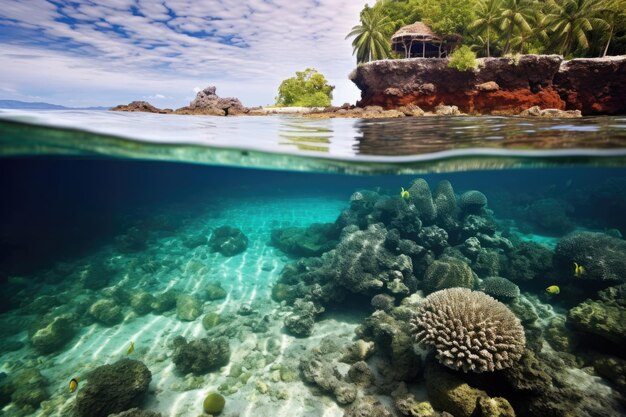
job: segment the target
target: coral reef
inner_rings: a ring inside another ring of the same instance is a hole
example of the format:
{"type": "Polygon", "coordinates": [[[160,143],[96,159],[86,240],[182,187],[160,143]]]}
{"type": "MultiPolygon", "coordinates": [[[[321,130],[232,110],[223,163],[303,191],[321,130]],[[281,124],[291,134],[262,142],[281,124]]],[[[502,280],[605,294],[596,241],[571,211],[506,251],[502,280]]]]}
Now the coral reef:
{"type": "Polygon", "coordinates": [[[416,341],[422,345],[435,348],[437,360],[451,369],[476,372],[489,372],[509,367],[521,357],[525,346],[524,330],[518,318],[503,304],[484,293],[463,288],[453,288],[435,292],[427,297],[419,306],[415,317],[411,323],[416,341]]]}
{"type": "Polygon", "coordinates": [[[585,333],[601,337],[622,347],[626,342],[626,307],[614,304],[610,304],[600,301],[587,300],[569,310],[568,317],[568,323],[570,323],[577,329],[585,333]]]}
{"type": "Polygon", "coordinates": [[[559,240],[555,249],[554,260],[555,266],[564,276],[584,280],[589,280],[609,282],[626,282],[626,241],[602,233],[590,232],[580,232],[568,235],[559,240]],[[584,272],[580,276],[575,277],[574,261],[583,266],[584,272]]]}
{"type": "Polygon", "coordinates": [[[573,230],[574,224],[570,217],[574,210],[571,204],[564,200],[552,198],[534,200],[527,209],[527,219],[536,227],[538,231],[557,236],[561,236],[573,230]]]}
{"type": "Polygon", "coordinates": [[[552,252],[545,247],[537,243],[531,242],[521,242],[514,247],[507,255],[507,260],[505,264],[505,276],[520,285],[528,283],[543,287],[547,281],[546,278],[552,269],[552,252]]]}
{"type": "Polygon", "coordinates": [[[335,247],[337,243],[339,232],[334,224],[313,224],[305,228],[292,227],[281,229],[274,229],[271,233],[271,244],[291,256],[300,257],[319,256],[335,247]]]}
{"type": "Polygon", "coordinates": [[[460,260],[453,258],[448,258],[435,261],[428,267],[424,276],[424,287],[429,293],[448,288],[458,287],[473,288],[475,281],[475,276],[470,266],[460,260]]]}
{"type": "Polygon", "coordinates": [[[219,337],[211,339],[206,338],[195,340],[188,342],[183,336],[177,336],[173,342],[172,360],[178,370],[185,373],[203,374],[227,365],[230,359],[230,349],[228,339],[224,337],[219,337]]]}
{"type": "Polygon", "coordinates": [[[462,212],[469,214],[480,214],[487,204],[487,199],[485,195],[481,192],[476,190],[471,190],[462,194],[459,199],[459,205],[462,212]]]}
{"type": "Polygon", "coordinates": [[[69,342],[74,335],[75,331],[73,323],[74,319],[71,315],[66,314],[37,322],[34,327],[30,329],[29,335],[29,339],[34,348],[41,353],[46,354],[52,353],[59,350],[69,342]]]}
{"type": "Polygon", "coordinates": [[[118,413],[139,406],[147,391],[152,377],[150,370],[140,361],[124,359],[111,364],[100,366],[88,374],[87,381],[78,392],[76,399],[76,413],[78,417],[106,417],[111,414],[118,413]]]}
{"type": "Polygon", "coordinates": [[[223,226],[214,230],[209,240],[209,246],[212,252],[218,252],[225,256],[233,256],[243,252],[247,249],[248,239],[241,230],[227,226],[223,226]]]}

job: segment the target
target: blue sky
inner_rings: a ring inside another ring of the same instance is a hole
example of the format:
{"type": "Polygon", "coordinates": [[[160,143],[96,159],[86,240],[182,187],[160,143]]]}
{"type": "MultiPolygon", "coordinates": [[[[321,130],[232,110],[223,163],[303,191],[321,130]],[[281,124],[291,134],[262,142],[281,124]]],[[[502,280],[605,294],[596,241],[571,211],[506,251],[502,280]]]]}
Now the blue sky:
{"type": "Polygon", "coordinates": [[[215,85],[219,96],[236,96],[247,106],[272,104],[280,81],[307,67],[317,68],[336,86],[333,103],[354,102],[359,98],[359,91],[347,78],[355,63],[350,42],[344,37],[358,21],[358,15],[366,0],[110,0],[103,1],[24,0],[0,0],[0,99],[43,101],[72,106],[113,105],[140,99],[147,100],[159,107],[179,107],[188,104],[198,90],[208,85],[215,85]]]}

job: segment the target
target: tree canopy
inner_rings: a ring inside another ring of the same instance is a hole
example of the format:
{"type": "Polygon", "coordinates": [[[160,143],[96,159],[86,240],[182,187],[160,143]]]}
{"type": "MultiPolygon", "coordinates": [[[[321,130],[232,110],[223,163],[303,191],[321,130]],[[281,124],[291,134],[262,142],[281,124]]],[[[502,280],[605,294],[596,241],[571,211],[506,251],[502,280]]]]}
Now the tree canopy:
{"type": "Polygon", "coordinates": [[[360,15],[361,25],[355,26],[349,36],[355,36],[363,32],[355,29],[371,24],[373,15],[377,22],[374,41],[353,41],[358,62],[394,57],[394,52],[384,53],[391,44],[390,39],[392,34],[401,27],[421,20],[442,37],[458,38],[480,56],[500,56],[508,54],[527,53],[561,54],[568,58],[613,55],[624,55],[626,51],[626,0],[377,0],[373,6],[365,6],[360,15]]]}
{"type": "Polygon", "coordinates": [[[331,105],[333,86],[329,85],[324,75],[311,68],[305,70],[296,72],[296,76],[282,81],[278,89],[278,95],[276,98],[276,105],[283,107],[325,107],[331,105]]]}

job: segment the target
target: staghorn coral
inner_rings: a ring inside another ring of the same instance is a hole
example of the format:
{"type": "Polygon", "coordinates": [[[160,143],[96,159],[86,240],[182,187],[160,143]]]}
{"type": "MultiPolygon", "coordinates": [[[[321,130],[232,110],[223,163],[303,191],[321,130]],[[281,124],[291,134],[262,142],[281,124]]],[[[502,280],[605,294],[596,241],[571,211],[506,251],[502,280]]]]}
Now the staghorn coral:
{"type": "Polygon", "coordinates": [[[455,370],[471,371],[478,373],[503,369],[512,366],[521,356],[525,347],[525,337],[523,328],[519,320],[504,304],[481,292],[475,292],[465,288],[452,288],[435,292],[427,297],[419,306],[416,315],[410,322],[417,342],[423,346],[436,348],[436,357],[444,365],[455,370]]]}

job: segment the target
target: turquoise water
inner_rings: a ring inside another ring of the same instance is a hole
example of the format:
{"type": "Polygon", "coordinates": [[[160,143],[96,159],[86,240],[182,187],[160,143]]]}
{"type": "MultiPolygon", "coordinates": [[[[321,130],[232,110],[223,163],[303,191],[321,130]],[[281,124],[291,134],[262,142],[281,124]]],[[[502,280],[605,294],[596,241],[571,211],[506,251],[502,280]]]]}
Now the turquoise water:
{"type": "Polygon", "coordinates": [[[571,121],[538,121],[510,118],[476,118],[372,121],[299,119],[295,117],[221,118],[87,112],[2,112],[0,126],[0,190],[0,403],[2,416],[108,416],[133,407],[167,416],[199,416],[208,393],[218,393],[225,398],[224,416],[312,416],[427,415],[608,416],[624,415],[625,328],[626,184],[624,118],[594,118],[571,121]],[[456,287],[472,288],[471,298],[491,294],[500,304],[477,301],[435,308],[473,320],[470,306],[486,305],[487,320],[471,324],[479,327],[501,320],[506,326],[493,325],[497,335],[522,329],[496,350],[499,360],[458,359],[459,346],[477,346],[446,332],[457,324],[436,325],[436,314],[424,322],[430,295],[456,287]],[[458,349],[453,351],[416,337],[416,317],[458,349]],[[69,392],[71,378],[79,379],[76,391],[69,392]],[[152,377],[139,377],[145,364],[152,377]],[[494,318],[501,304],[505,312],[494,318]],[[107,364],[126,368],[98,368],[107,364]]]}

